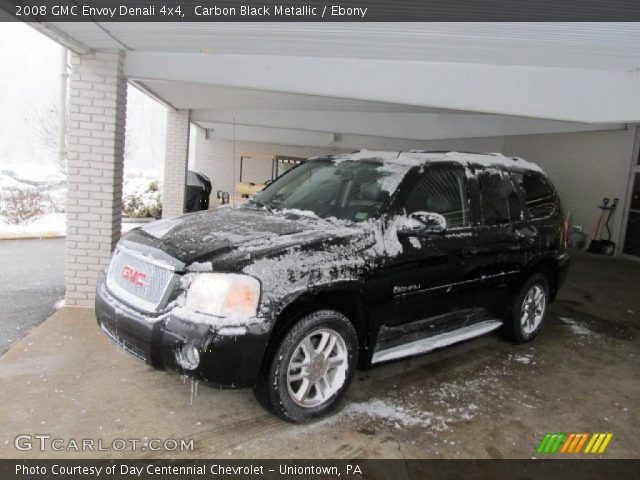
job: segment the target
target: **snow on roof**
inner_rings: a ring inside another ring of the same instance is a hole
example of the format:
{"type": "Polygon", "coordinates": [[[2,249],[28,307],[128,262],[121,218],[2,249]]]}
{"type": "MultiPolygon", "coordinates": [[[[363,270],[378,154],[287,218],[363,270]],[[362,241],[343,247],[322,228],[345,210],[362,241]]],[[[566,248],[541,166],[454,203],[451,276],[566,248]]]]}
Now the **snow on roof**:
{"type": "Polygon", "coordinates": [[[396,151],[373,151],[364,149],[357,152],[346,154],[340,154],[333,157],[336,160],[376,160],[390,163],[394,162],[398,159],[398,155],[402,152],[396,151]]]}
{"type": "Polygon", "coordinates": [[[471,153],[451,151],[449,152],[430,152],[414,150],[406,152],[398,151],[378,151],[363,150],[353,153],[336,155],[332,157],[335,162],[350,161],[371,160],[402,165],[410,167],[414,166],[418,166],[434,162],[453,161],[466,165],[473,164],[485,166],[493,166],[516,167],[522,169],[542,172],[542,169],[534,163],[530,162],[518,157],[507,157],[499,153],[471,153]]]}

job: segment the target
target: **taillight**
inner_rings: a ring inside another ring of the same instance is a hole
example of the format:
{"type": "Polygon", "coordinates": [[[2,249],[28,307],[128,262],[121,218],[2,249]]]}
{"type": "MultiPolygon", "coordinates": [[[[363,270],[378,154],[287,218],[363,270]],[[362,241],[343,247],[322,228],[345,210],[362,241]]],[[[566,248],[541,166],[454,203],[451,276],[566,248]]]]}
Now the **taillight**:
{"type": "Polygon", "coordinates": [[[562,229],[563,236],[562,238],[563,246],[566,250],[569,244],[569,221],[567,217],[566,216],[563,220],[562,229]]]}

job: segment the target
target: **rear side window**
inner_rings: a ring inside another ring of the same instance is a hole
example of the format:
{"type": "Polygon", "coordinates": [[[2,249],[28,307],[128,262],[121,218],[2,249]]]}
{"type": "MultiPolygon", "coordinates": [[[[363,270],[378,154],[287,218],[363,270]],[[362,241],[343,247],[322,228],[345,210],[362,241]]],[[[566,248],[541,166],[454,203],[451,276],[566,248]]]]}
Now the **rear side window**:
{"type": "Polygon", "coordinates": [[[532,219],[542,219],[547,218],[553,215],[557,212],[557,205],[553,188],[542,174],[535,172],[525,172],[523,173],[512,173],[512,178],[517,185],[521,189],[526,207],[532,219]]]}
{"type": "Polygon", "coordinates": [[[511,220],[515,221],[522,218],[522,211],[519,200],[509,176],[500,170],[496,169],[485,169],[477,172],[478,183],[480,194],[480,202],[483,224],[486,225],[497,225],[508,224],[511,220]]]}
{"type": "Polygon", "coordinates": [[[509,222],[509,195],[513,189],[510,186],[510,182],[507,182],[504,175],[501,170],[491,169],[477,171],[477,175],[480,192],[480,209],[482,213],[482,223],[485,225],[501,225],[509,222]]]}
{"type": "Polygon", "coordinates": [[[458,228],[470,225],[466,177],[463,167],[431,167],[421,174],[419,179],[406,198],[405,205],[406,214],[423,211],[441,214],[447,220],[447,228],[458,228]]]}

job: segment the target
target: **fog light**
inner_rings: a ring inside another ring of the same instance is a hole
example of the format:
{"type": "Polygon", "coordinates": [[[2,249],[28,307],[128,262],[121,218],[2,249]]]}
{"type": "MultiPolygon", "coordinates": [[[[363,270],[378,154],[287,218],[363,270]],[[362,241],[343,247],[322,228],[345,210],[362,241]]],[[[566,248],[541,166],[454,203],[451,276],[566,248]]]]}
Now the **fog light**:
{"type": "Polygon", "coordinates": [[[176,352],[176,359],[180,366],[187,370],[195,370],[198,366],[200,362],[200,357],[199,350],[193,343],[189,343],[180,347],[176,352]]]}

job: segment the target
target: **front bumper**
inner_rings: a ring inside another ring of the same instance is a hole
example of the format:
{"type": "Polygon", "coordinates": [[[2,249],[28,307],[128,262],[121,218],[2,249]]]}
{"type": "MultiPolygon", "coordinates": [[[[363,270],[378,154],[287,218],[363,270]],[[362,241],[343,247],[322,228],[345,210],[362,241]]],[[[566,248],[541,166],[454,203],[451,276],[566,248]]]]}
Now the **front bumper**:
{"type": "Polygon", "coordinates": [[[157,317],[151,317],[136,311],[112,296],[107,290],[103,276],[99,279],[96,293],[95,310],[98,323],[108,337],[121,348],[140,360],[156,368],[171,370],[188,375],[221,388],[233,388],[252,387],[256,385],[268,339],[268,332],[260,325],[254,325],[247,328],[243,335],[219,335],[212,326],[188,321],[168,313],[157,317]],[[176,360],[176,352],[181,346],[190,343],[195,344],[200,352],[200,364],[196,370],[188,371],[183,369],[176,360]]]}

